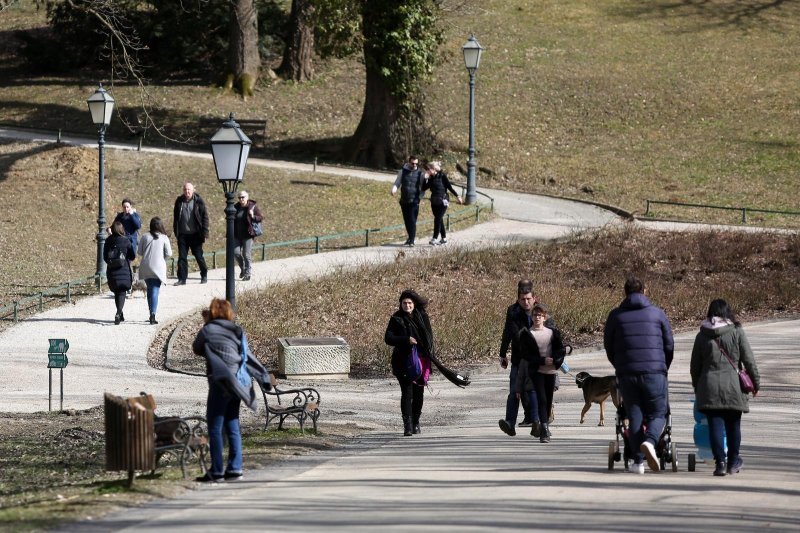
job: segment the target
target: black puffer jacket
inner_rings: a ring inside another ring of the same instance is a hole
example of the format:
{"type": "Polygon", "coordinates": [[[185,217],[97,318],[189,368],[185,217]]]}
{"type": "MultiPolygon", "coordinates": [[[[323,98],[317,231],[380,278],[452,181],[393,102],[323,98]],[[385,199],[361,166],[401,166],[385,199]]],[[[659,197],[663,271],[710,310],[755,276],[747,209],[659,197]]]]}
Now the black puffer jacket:
{"type": "Polygon", "coordinates": [[[130,290],[132,285],[132,275],[130,265],[130,261],[136,258],[130,239],[126,236],[121,236],[114,234],[105,239],[103,254],[104,261],[108,264],[111,258],[111,251],[118,248],[125,256],[127,260],[125,265],[121,266],[116,266],[108,265],[107,270],[107,279],[109,288],[114,292],[130,290]]]}
{"type": "Polygon", "coordinates": [[[427,313],[416,308],[409,314],[401,310],[396,311],[389,320],[385,334],[385,343],[394,347],[391,360],[392,372],[399,380],[408,379],[405,373],[405,362],[411,352],[412,345],[409,340],[412,337],[416,339],[420,356],[429,356],[433,347],[433,334],[427,313]]]}

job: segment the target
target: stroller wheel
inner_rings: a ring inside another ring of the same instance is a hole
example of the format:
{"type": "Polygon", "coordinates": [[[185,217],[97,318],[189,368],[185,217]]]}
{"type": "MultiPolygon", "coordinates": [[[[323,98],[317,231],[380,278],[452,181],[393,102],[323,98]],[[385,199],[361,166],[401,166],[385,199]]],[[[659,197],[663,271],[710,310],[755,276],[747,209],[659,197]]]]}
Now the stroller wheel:
{"type": "Polygon", "coordinates": [[[614,462],[619,459],[616,458],[618,454],[615,441],[610,441],[608,447],[608,470],[610,471],[614,469],[614,462]]]}
{"type": "Polygon", "coordinates": [[[677,444],[673,442],[671,446],[672,471],[677,473],[678,469],[678,461],[677,444]]]}
{"type": "Polygon", "coordinates": [[[692,453],[693,454],[688,454],[688,471],[693,472],[695,471],[696,467],[696,455],[692,453]]]}

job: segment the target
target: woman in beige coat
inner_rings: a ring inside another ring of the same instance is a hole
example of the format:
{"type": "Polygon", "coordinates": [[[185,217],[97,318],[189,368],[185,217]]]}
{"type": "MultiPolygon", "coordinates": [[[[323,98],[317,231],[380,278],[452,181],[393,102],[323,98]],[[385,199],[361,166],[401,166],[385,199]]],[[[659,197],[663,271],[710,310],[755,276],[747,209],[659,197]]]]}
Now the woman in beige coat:
{"type": "Polygon", "coordinates": [[[171,245],[162,221],[159,217],[153,217],[150,222],[150,231],[141,237],[138,244],[138,254],[141,258],[139,269],[139,277],[145,281],[147,288],[147,298],[149,310],[149,324],[157,324],[155,315],[157,310],[160,286],[167,281],[166,259],[172,255],[171,245]]]}

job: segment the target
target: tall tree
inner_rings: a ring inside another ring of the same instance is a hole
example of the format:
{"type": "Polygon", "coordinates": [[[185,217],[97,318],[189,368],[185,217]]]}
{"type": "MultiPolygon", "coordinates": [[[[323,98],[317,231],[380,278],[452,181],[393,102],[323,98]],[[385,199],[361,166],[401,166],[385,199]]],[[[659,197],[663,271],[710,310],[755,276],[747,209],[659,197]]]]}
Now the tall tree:
{"type": "Polygon", "coordinates": [[[296,81],[307,81],[313,79],[314,29],[313,19],[314,15],[314,7],[313,0],[292,0],[289,28],[291,33],[287,41],[282,62],[276,72],[281,77],[296,81]]]}
{"type": "Polygon", "coordinates": [[[343,149],[343,159],[356,163],[376,167],[392,167],[404,159],[409,153],[428,149],[421,141],[430,141],[431,135],[426,123],[421,86],[432,72],[441,35],[436,26],[440,0],[314,0],[318,10],[316,27],[320,35],[319,48],[323,55],[346,55],[353,52],[360,44],[366,71],[366,83],[364,107],[358,127],[343,149]]]}
{"type": "Polygon", "coordinates": [[[226,88],[236,86],[244,98],[252,95],[259,75],[261,63],[258,47],[258,34],[257,11],[253,0],[231,0],[229,55],[229,62],[230,72],[227,78],[226,88]]]}

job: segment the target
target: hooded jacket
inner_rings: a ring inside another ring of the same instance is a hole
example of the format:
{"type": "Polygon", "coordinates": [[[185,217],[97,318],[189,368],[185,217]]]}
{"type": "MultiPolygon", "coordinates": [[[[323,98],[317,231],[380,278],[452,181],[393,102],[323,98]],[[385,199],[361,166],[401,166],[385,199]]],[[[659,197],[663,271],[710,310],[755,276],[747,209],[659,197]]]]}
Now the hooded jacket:
{"type": "Polygon", "coordinates": [[[673,358],[674,342],[670,324],[663,310],[653,305],[643,293],[632,293],[624,299],[619,307],[611,311],[606,321],[604,333],[604,346],[608,359],[615,368],[617,377],[658,373],[666,375],[673,358]]]}
{"type": "Polygon", "coordinates": [[[741,392],[738,375],[738,368],[746,368],[758,392],[760,385],[760,377],[750,345],[743,329],[732,324],[714,328],[706,320],[696,336],[691,355],[690,370],[692,385],[695,390],[697,407],[700,411],[713,410],[730,410],[744,412],[749,412],[748,394],[741,392]],[[717,342],[721,345],[733,362],[733,366],[721,351],[717,342]]]}
{"type": "MultiPolygon", "coordinates": [[[[247,388],[242,386],[236,378],[236,374],[242,361],[241,350],[241,342],[243,331],[241,327],[230,321],[222,319],[216,319],[207,323],[198,333],[192,345],[193,353],[206,357],[206,363],[209,386],[218,386],[229,395],[239,397],[247,407],[256,411],[256,394],[252,384],[247,388]]],[[[267,370],[252,354],[248,352],[247,369],[251,376],[259,382],[266,391],[271,389],[270,379],[267,370]]]]}

